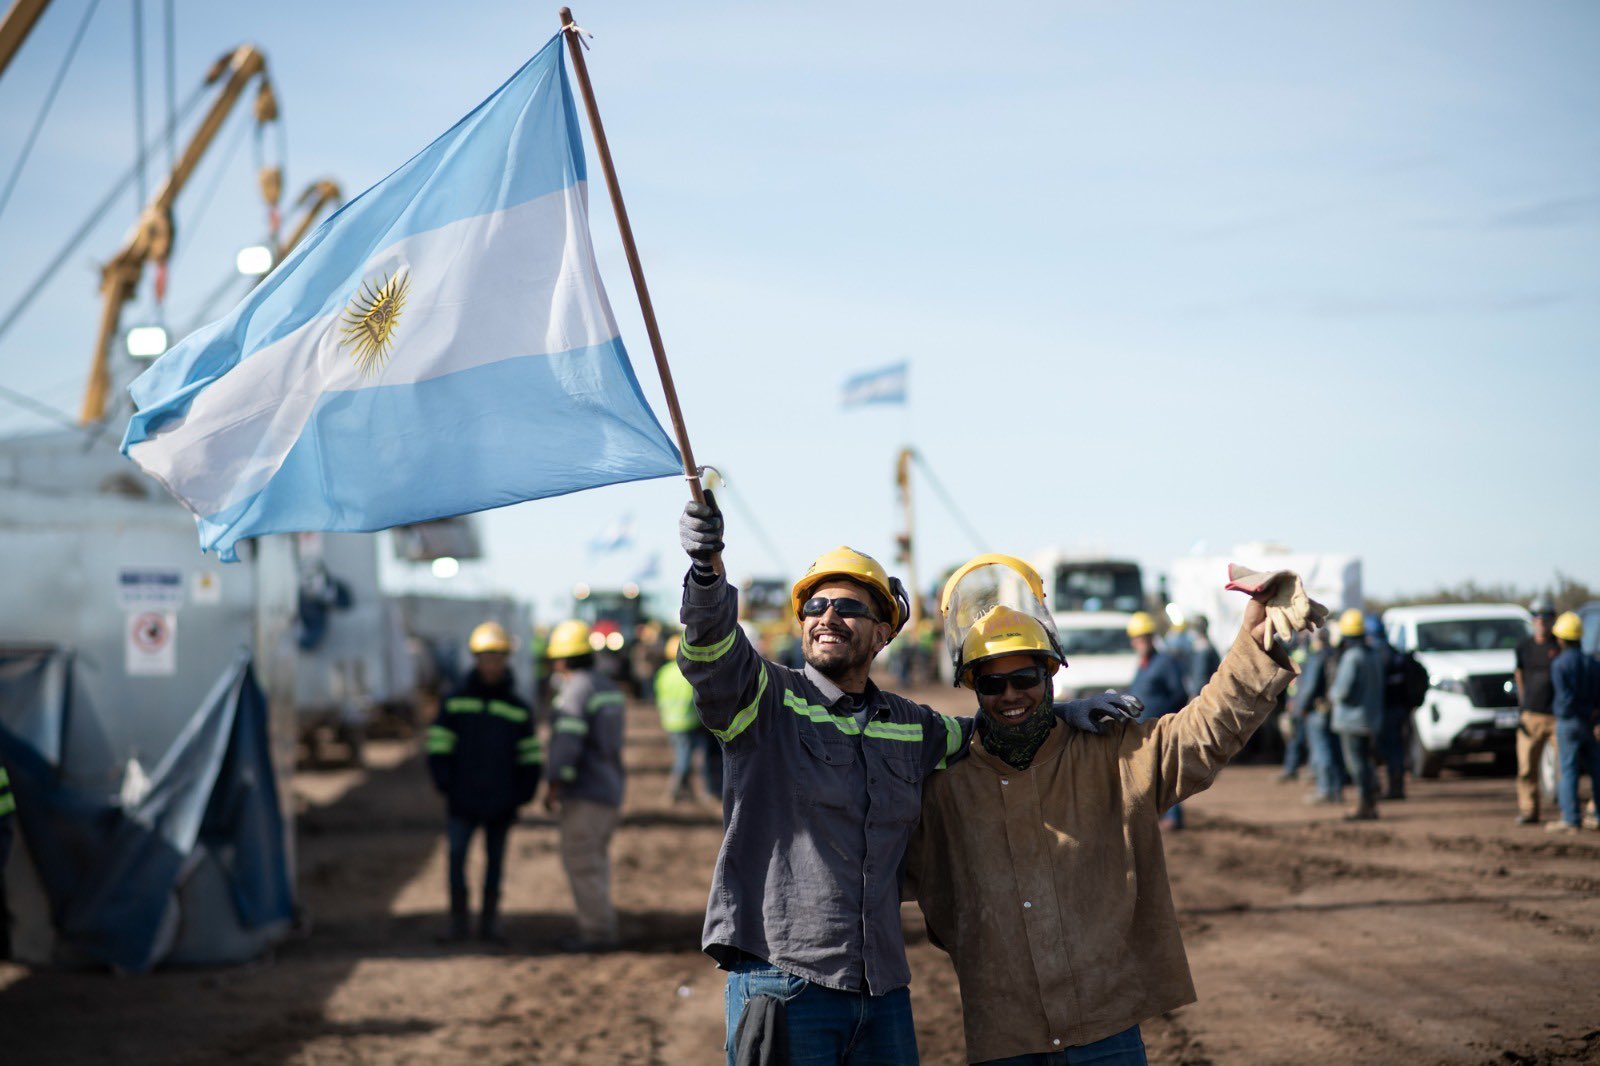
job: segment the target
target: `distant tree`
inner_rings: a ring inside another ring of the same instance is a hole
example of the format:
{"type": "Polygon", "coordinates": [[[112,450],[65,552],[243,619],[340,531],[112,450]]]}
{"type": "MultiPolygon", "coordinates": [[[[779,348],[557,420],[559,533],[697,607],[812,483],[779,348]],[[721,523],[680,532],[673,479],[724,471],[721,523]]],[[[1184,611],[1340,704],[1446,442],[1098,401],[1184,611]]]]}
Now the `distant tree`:
{"type": "Polygon", "coordinates": [[[1438,604],[1477,603],[1515,603],[1527,607],[1540,592],[1546,592],[1554,602],[1558,611],[1575,610],[1584,604],[1600,598],[1596,591],[1587,584],[1557,570],[1551,585],[1541,589],[1524,590],[1511,583],[1480,584],[1475,580],[1469,580],[1454,586],[1446,586],[1427,592],[1403,593],[1391,598],[1367,597],[1366,602],[1369,611],[1381,612],[1391,607],[1438,604]]]}

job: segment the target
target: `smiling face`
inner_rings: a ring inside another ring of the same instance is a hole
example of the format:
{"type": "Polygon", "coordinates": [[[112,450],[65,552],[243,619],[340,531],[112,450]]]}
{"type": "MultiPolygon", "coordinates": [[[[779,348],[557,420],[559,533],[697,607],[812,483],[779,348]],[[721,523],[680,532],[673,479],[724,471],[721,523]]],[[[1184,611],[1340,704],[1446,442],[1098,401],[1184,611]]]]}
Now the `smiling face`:
{"type": "MultiPolygon", "coordinates": [[[[802,652],[806,662],[836,682],[860,671],[864,682],[866,668],[891,637],[891,625],[868,617],[843,619],[832,606],[821,616],[803,618],[801,624],[802,652]]],[[[808,591],[807,599],[815,597],[856,599],[871,606],[875,613],[883,610],[868,588],[846,580],[831,579],[808,591]]]]}
{"type": "MultiPolygon", "coordinates": [[[[980,709],[991,721],[1001,725],[1017,725],[1025,721],[1044,700],[1049,683],[1050,669],[1041,671],[1042,680],[1032,688],[1020,689],[1008,684],[1001,694],[994,696],[977,695],[980,709]]],[[[1039,666],[1041,658],[1026,654],[1012,654],[986,660],[973,667],[976,677],[998,674],[1004,674],[1039,666]]]]}

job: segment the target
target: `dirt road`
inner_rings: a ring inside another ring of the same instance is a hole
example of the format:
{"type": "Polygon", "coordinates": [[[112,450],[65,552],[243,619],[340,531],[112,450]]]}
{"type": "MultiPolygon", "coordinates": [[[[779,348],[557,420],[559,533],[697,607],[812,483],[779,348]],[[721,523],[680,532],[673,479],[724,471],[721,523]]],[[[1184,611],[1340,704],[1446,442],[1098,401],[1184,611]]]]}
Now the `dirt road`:
{"type": "MultiPolygon", "coordinates": [[[[563,956],[553,946],[573,929],[551,821],[529,810],[512,837],[507,874],[509,949],[460,951],[434,942],[446,919],[440,811],[418,758],[403,744],[373,744],[369,771],[308,774],[299,777],[301,889],[310,927],[269,960],[244,968],[120,979],[97,973],[31,972],[0,962],[0,1062],[23,1063],[699,1063],[719,1061],[723,981],[696,944],[720,823],[714,809],[673,808],[662,799],[669,751],[649,709],[633,708],[630,721],[630,797],[615,849],[617,892],[628,949],[604,956],[563,956]]],[[[1201,1002],[1145,1026],[1153,1062],[1201,1064],[1278,1062],[1539,1063],[1600,1061],[1600,833],[1556,842],[1537,827],[1516,829],[1510,780],[1455,776],[1416,784],[1407,802],[1387,805],[1381,822],[1347,827],[1327,808],[1302,805],[1303,787],[1277,785],[1271,767],[1235,766],[1189,808],[1191,828],[1168,839],[1169,863],[1201,1002]]],[[[926,943],[913,905],[906,912],[923,1061],[937,1065],[963,1061],[956,987],[947,959],[926,943]]],[[[923,696],[956,711],[951,692],[923,696]]]]}

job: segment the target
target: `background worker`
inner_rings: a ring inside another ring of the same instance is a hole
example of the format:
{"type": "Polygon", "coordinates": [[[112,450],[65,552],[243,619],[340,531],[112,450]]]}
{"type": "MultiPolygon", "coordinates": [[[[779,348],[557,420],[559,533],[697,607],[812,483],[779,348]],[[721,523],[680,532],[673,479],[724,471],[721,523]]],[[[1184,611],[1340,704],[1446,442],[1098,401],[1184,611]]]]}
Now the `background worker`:
{"type": "Polygon", "coordinates": [[[1347,779],[1337,736],[1332,732],[1330,719],[1333,658],[1331,640],[1327,629],[1319,628],[1311,633],[1309,651],[1291,699],[1295,712],[1303,715],[1314,788],[1305,798],[1308,803],[1338,804],[1347,779]]]}
{"type": "Polygon", "coordinates": [[[561,857],[575,905],[579,937],[562,945],[568,950],[591,951],[609,950],[619,943],[618,921],[611,897],[610,845],[619,819],[625,781],[622,754],[624,735],[624,696],[615,683],[595,670],[590,627],[579,620],[567,620],[554,627],[546,650],[556,684],[551,725],[545,807],[558,815],[561,857]]]}
{"type": "Polygon", "coordinates": [[[1600,829],[1600,820],[1582,817],[1579,800],[1579,777],[1585,774],[1589,777],[1593,801],[1600,803],[1600,733],[1600,665],[1582,651],[1583,626],[1579,615],[1569,611],[1556,618],[1550,633],[1559,643],[1561,649],[1551,667],[1552,709],[1560,768],[1558,795],[1561,811],[1561,820],[1545,827],[1552,832],[1575,833],[1582,827],[1600,829]]]}
{"type": "Polygon", "coordinates": [[[1545,745],[1555,742],[1555,721],[1552,713],[1553,693],[1550,668],[1560,649],[1550,630],[1555,617],[1554,605],[1548,597],[1540,596],[1529,606],[1532,617],[1532,635],[1521,640],[1516,649],[1514,678],[1520,710],[1518,731],[1516,740],[1517,772],[1518,825],[1536,824],[1540,819],[1541,791],[1539,781],[1539,765],[1545,745]]]}
{"type": "MultiPolygon", "coordinates": [[[[1176,659],[1156,647],[1154,617],[1143,611],[1132,614],[1125,628],[1138,660],[1136,674],[1127,692],[1144,705],[1140,720],[1149,722],[1179,711],[1189,701],[1182,668],[1176,659]]],[[[1168,828],[1180,830],[1183,826],[1182,807],[1174,804],[1163,817],[1162,824],[1168,828]]]]}
{"type": "Polygon", "coordinates": [[[1209,619],[1203,614],[1196,614],[1189,620],[1190,650],[1185,678],[1185,690],[1192,695],[1197,694],[1211,678],[1220,665],[1221,657],[1209,635],[1209,619]]]}
{"type": "Polygon", "coordinates": [[[674,803],[691,801],[695,796],[692,780],[696,755],[700,759],[703,782],[707,796],[720,801],[722,786],[722,751],[700,721],[694,707],[694,691],[676,661],[680,638],[674,635],[666,644],[667,659],[656,671],[653,683],[654,696],[662,726],[672,744],[673,758],[668,791],[670,801],[674,803]]]}
{"type": "MultiPolygon", "coordinates": [[[[905,623],[910,612],[905,590],[875,559],[845,547],[822,555],[793,586],[791,606],[800,625],[804,669],[791,669],[762,658],[738,624],[737,594],[714,564],[723,547],[723,518],[709,492],[705,504],[687,504],[680,522],[680,540],[692,563],[684,583],[679,661],[695,689],[697,710],[725,751],[724,817],[728,827],[717,858],[703,936],[704,950],[728,973],[725,1045],[730,1065],[735,1063],[742,1022],[782,1016],[783,1049],[796,1064],[915,1063],[918,1057],[900,912],[902,870],[907,840],[919,814],[923,781],[964,749],[973,721],[952,719],[880,689],[869,678],[871,663],[905,623]]],[[[1070,704],[1068,720],[1094,730],[1094,709],[1125,716],[1121,703],[1093,699],[1070,704]]]]}
{"type": "Polygon", "coordinates": [[[1346,814],[1347,821],[1377,820],[1378,781],[1375,766],[1375,740],[1383,725],[1384,675],[1377,656],[1365,641],[1366,623],[1360,609],[1349,608],[1339,618],[1340,641],[1330,695],[1332,708],[1331,729],[1339,736],[1345,765],[1357,788],[1358,794],[1357,807],[1346,814]]]}
{"type": "Polygon", "coordinates": [[[475,665],[453,694],[444,701],[440,714],[427,733],[428,766],[435,785],[446,798],[451,920],[448,939],[466,940],[470,927],[465,865],[471,838],[482,829],[487,857],[478,935],[486,941],[503,942],[499,908],[504,854],[509,831],[519,807],[532,799],[538,785],[543,756],[529,705],[515,692],[514,679],[507,663],[512,644],[504,628],[491,620],[474,628],[468,641],[475,665]]]}
{"type": "MultiPolygon", "coordinates": [[[[1206,788],[1272,710],[1295,672],[1285,650],[1271,639],[1266,604],[1252,597],[1238,637],[1213,681],[1180,713],[1114,726],[1104,737],[1070,733],[1049,714],[1050,679],[1063,664],[1042,600],[1016,595],[980,614],[969,628],[946,627],[957,676],[976,692],[980,718],[970,757],[930,780],[908,855],[908,883],[927,921],[931,941],[951,954],[960,985],[968,1062],[1010,1066],[1085,1063],[1145,1066],[1141,1022],[1195,1000],[1164,863],[1157,813],[1206,788]]],[[[1315,622],[1321,608],[1305,598],[1297,577],[1255,575],[1254,594],[1274,603],[1305,605],[1283,616],[1287,632],[1315,622]]]]}

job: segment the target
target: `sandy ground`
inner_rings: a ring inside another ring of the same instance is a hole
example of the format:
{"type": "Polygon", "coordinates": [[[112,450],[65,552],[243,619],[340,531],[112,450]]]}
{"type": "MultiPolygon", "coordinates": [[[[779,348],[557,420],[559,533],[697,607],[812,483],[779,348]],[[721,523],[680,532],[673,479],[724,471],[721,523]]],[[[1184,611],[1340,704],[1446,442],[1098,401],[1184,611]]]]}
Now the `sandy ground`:
{"type": "MultiPolygon", "coordinates": [[[[120,979],[102,973],[34,972],[0,962],[0,1063],[694,1063],[719,1061],[723,979],[696,946],[720,822],[712,807],[672,807],[663,800],[668,750],[648,708],[634,707],[630,722],[630,797],[614,851],[616,892],[628,946],[615,954],[572,957],[554,946],[573,931],[569,893],[557,859],[553,824],[530,810],[511,838],[506,887],[510,948],[463,951],[435,943],[446,911],[441,813],[413,749],[396,741],[372,744],[369,770],[302,774],[298,779],[301,885],[308,927],[269,959],[241,968],[120,979]]],[[[1554,841],[1538,828],[1517,828],[1509,779],[1454,775],[1413,785],[1413,799],[1386,807],[1378,824],[1344,825],[1332,810],[1302,804],[1303,786],[1277,784],[1272,766],[1234,766],[1188,808],[1192,828],[1168,838],[1169,862],[1200,1002],[1144,1026],[1153,1062],[1194,1064],[1284,1062],[1529,1063],[1600,1061],[1600,833],[1554,841]]],[[[937,1065],[963,1061],[956,985],[947,959],[927,944],[914,905],[905,910],[923,1061],[937,1065]]],[[[951,692],[923,694],[954,711],[951,692]]]]}

